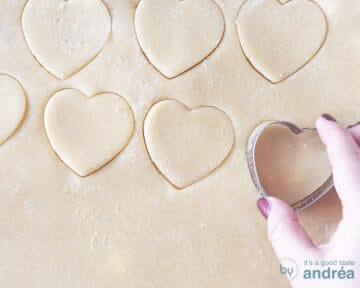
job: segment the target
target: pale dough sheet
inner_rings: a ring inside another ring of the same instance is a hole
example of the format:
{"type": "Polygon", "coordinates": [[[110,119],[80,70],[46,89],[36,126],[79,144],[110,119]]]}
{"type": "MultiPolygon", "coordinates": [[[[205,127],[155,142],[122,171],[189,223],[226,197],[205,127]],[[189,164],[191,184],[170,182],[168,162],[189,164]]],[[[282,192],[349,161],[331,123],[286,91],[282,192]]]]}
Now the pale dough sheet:
{"type": "MultiPolygon", "coordinates": [[[[301,127],[312,127],[320,114],[328,112],[346,126],[360,120],[360,1],[353,0],[293,0],[282,6],[278,0],[182,0],[103,0],[2,0],[0,7],[0,287],[14,288],[61,287],[113,288],[146,287],[162,288],[191,287],[255,288],[289,287],[278,271],[278,264],[266,235],[266,224],[256,208],[257,192],[250,178],[245,154],[248,137],[256,126],[266,120],[289,120],[301,127]]],[[[273,193],[290,201],[308,193],[328,177],[329,169],[325,153],[315,134],[298,138],[283,131],[268,131],[260,145],[264,182],[273,193]]],[[[331,237],[341,216],[341,206],[335,192],[301,213],[301,220],[317,244],[324,242],[331,237]]]]}

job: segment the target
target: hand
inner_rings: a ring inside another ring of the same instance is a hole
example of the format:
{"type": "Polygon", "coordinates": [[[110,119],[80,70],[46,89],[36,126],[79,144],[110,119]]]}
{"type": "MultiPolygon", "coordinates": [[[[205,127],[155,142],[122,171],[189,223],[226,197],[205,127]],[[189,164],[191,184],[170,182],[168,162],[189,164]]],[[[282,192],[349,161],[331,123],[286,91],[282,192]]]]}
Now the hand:
{"type": "Polygon", "coordinates": [[[347,129],[338,124],[330,115],[325,114],[317,120],[316,126],[322,141],[326,146],[329,159],[331,164],[335,186],[343,207],[343,217],[332,239],[327,244],[316,246],[299,222],[295,212],[288,204],[274,197],[261,198],[258,202],[259,210],[267,220],[268,228],[268,235],[281,265],[283,259],[290,259],[298,265],[298,274],[290,283],[293,288],[319,288],[326,287],[335,288],[342,287],[360,288],[360,177],[360,125],[347,129]],[[317,261],[325,266],[312,266],[306,265],[305,260],[317,261]],[[318,277],[319,273],[312,270],[320,270],[320,272],[329,269],[330,279],[323,279],[323,276],[328,277],[327,272],[318,277]],[[356,265],[341,265],[340,261],[354,261],[356,265]],[[350,278],[351,270],[354,274],[354,279],[350,278]],[[322,262],[320,261],[335,261],[339,262],[322,262]],[[311,276],[308,280],[306,276],[311,276]]]}

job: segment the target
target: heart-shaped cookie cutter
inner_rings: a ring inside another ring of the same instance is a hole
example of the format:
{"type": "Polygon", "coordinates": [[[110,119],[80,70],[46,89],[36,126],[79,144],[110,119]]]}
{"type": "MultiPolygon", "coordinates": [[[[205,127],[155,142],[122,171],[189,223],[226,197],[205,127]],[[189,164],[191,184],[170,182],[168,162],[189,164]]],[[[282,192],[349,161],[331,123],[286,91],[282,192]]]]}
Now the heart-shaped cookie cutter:
{"type": "MultiPolygon", "coordinates": [[[[248,141],[247,152],[247,158],[249,170],[253,181],[260,194],[264,197],[270,196],[265,189],[261,183],[259,175],[257,169],[255,155],[256,146],[259,139],[263,132],[268,128],[272,126],[282,126],[286,127],[292,131],[296,135],[309,131],[316,131],[316,128],[300,128],[292,123],[285,121],[266,121],[257,126],[251,135],[248,141]]],[[[294,210],[298,212],[306,208],[311,205],[317,201],[330,191],[334,187],[333,178],[331,174],[330,176],[322,185],[309,195],[297,202],[291,205],[294,210]]]]}

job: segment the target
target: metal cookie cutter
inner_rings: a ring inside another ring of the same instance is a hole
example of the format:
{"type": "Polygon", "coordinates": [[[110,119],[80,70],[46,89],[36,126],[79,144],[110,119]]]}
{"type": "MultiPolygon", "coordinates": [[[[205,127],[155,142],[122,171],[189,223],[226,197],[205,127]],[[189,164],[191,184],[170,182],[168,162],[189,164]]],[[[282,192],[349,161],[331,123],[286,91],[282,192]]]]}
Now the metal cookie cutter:
{"type": "MultiPolygon", "coordinates": [[[[271,126],[282,126],[286,127],[291,130],[295,134],[300,134],[307,131],[316,131],[316,128],[305,128],[301,129],[292,123],[285,121],[266,121],[261,124],[255,128],[248,141],[247,152],[247,157],[248,165],[252,179],[256,187],[263,197],[270,196],[262,185],[259,177],[256,164],[255,153],[257,143],[261,135],[265,130],[271,126]]],[[[323,184],[312,193],[301,200],[291,205],[294,210],[298,212],[306,208],[314,203],[320,199],[334,187],[333,179],[332,174],[323,184]]]]}

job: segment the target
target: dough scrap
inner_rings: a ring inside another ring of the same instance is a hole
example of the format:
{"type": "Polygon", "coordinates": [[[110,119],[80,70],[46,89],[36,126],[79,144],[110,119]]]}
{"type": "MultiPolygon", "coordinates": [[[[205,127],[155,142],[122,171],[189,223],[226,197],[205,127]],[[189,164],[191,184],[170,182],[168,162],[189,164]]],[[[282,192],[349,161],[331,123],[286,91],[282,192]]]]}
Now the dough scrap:
{"type": "Polygon", "coordinates": [[[144,53],[153,66],[162,74],[168,78],[175,78],[203,61],[207,57],[214,52],[221,41],[224,34],[225,25],[224,18],[221,10],[217,4],[211,0],[184,1],[174,0],[141,0],[137,8],[135,16],[135,25],[139,43],[144,53]]]}
{"type": "Polygon", "coordinates": [[[330,175],[331,171],[325,148],[316,132],[312,131],[305,132],[297,135],[291,132],[288,128],[280,126],[272,126],[265,130],[259,139],[255,153],[257,168],[263,186],[270,195],[281,198],[289,204],[293,204],[301,200],[321,186],[330,175]]]}
{"type": "Polygon", "coordinates": [[[325,15],[319,5],[314,2],[307,0],[280,1],[276,0],[247,0],[241,7],[237,24],[238,34],[243,51],[250,64],[262,75],[271,82],[278,83],[284,80],[300,69],[310,61],[318,52],[321,48],[327,36],[327,20],[325,15]]]}
{"type": "Polygon", "coordinates": [[[190,110],[180,102],[173,100],[164,100],[154,105],[146,117],[144,125],[144,134],[147,147],[150,157],[162,175],[176,187],[181,189],[190,186],[205,177],[219,166],[226,158],[229,154],[233,145],[234,139],[234,133],[231,121],[225,113],[218,109],[213,107],[202,107],[190,110]]]}
{"type": "Polygon", "coordinates": [[[62,79],[66,79],[77,72],[95,58],[98,53],[102,50],[109,36],[111,29],[111,17],[107,8],[101,0],[74,0],[70,1],[60,0],[29,0],[24,8],[22,19],[22,24],[23,32],[29,48],[35,57],[44,68],[56,77],[62,79]]]}
{"type": "Polygon", "coordinates": [[[0,74],[0,145],[10,138],[19,126],[23,119],[26,112],[26,96],[23,88],[21,84],[14,78],[5,74],[0,74]]]}
{"type": "Polygon", "coordinates": [[[124,98],[118,95],[110,93],[104,93],[88,98],[80,91],[72,89],[64,89],[54,94],[47,104],[44,118],[46,131],[51,144],[54,150],[62,161],[72,170],[80,176],[87,176],[98,170],[109,162],[123,150],[127,145],[133,133],[134,127],[134,116],[131,108],[124,98]]]}

